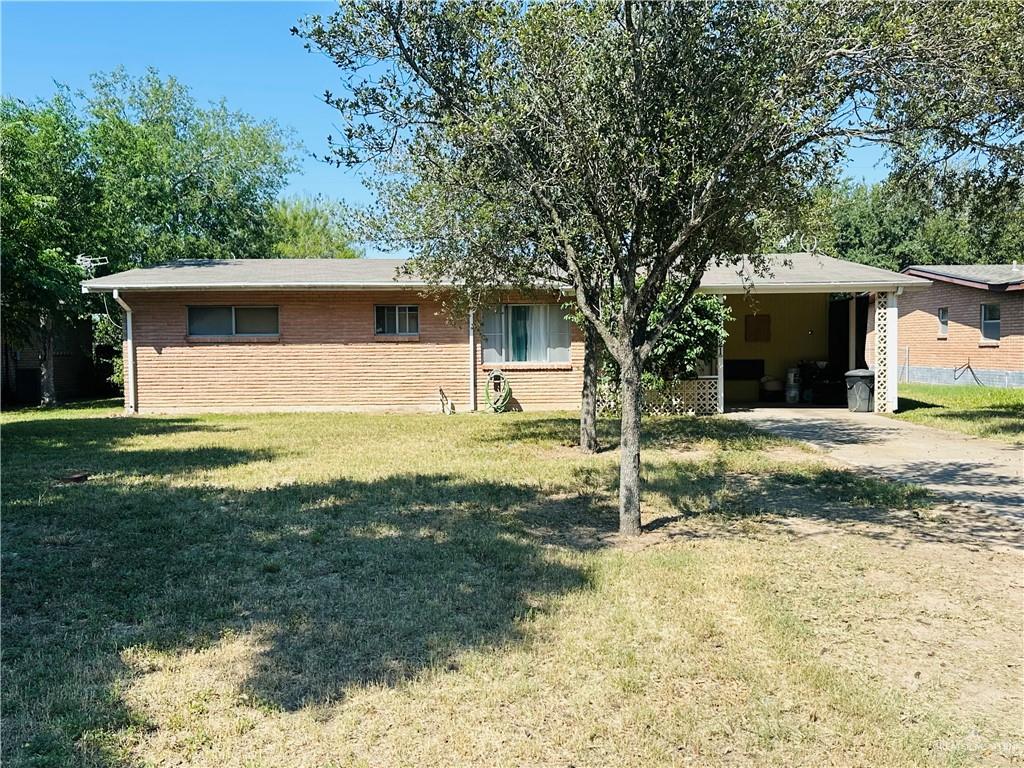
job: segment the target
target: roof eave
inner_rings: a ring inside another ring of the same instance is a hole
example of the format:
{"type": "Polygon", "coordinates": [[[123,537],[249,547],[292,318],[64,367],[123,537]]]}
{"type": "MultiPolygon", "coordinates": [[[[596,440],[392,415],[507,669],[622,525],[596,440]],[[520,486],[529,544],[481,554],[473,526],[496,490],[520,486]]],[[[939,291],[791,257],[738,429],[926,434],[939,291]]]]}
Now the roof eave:
{"type": "Polygon", "coordinates": [[[419,290],[431,287],[425,283],[298,283],[276,284],[247,283],[231,284],[186,284],[134,285],[127,284],[111,285],[92,285],[81,283],[82,293],[109,293],[114,291],[149,292],[218,291],[261,291],[340,290],[419,290]]]}
{"type": "Polygon", "coordinates": [[[848,283],[754,283],[748,286],[731,284],[702,286],[697,290],[701,293],[731,295],[751,293],[758,294],[827,293],[857,293],[904,290],[909,291],[925,289],[932,284],[928,281],[923,280],[910,283],[870,283],[866,282],[848,283]]]}
{"type": "Polygon", "coordinates": [[[908,267],[903,270],[903,274],[921,278],[983,290],[997,292],[1024,290],[1024,282],[1009,282],[991,283],[958,276],[954,276],[913,267],[908,267]]]}

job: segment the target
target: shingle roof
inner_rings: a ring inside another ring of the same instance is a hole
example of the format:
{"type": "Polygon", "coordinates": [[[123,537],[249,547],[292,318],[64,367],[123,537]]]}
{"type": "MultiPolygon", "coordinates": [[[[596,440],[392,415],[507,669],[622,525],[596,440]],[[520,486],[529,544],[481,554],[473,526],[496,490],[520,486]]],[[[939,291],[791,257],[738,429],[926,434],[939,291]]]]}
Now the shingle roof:
{"type": "Polygon", "coordinates": [[[423,287],[426,283],[416,278],[397,275],[397,270],[406,261],[402,259],[220,259],[216,260],[184,260],[130,270],[85,281],[81,284],[88,293],[114,290],[248,289],[271,288],[370,288],[386,286],[423,287]]]}
{"type": "Polygon", "coordinates": [[[768,265],[768,273],[756,274],[747,258],[737,265],[713,265],[705,272],[701,284],[702,293],[740,293],[749,289],[756,293],[832,292],[838,293],[871,291],[898,288],[912,289],[928,287],[929,281],[883,269],[813,253],[793,253],[789,254],[769,254],[764,257],[768,265]]]}
{"type": "Polygon", "coordinates": [[[905,269],[904,273],[942,281],[974,284],[980,288],[991,290],[1024,290],[1024,265],[1015,264],[983,265],[930,265],[912,266],[905,269]]]}
{"type": "MultiPolygon", "coordinates": [[[[418,277],[397,274],[403,259],[240,259],[236,260],[189,260],[136,269],[84,281],[82,285],[85,292],[148,290],[351,289],[368,288],[419,288],[428,285],[418,277]]],[[[754,275],[747,260],[740,265],[710,267],[702,280],[702,291],[712,293],[740,293],[750,288],[756,292],[845,292],[879,290],[896,287],[925,287],[928,282],[911,276],[814,254],[799,253],[767,256],[771,266],[769,274],[754,275]]]]}

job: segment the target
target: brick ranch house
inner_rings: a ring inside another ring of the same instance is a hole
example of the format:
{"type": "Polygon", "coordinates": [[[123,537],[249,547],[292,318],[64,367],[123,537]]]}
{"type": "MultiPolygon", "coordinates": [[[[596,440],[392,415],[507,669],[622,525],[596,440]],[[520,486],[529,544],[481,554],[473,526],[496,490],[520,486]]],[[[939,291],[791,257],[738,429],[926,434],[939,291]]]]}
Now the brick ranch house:
{"type": "MultiPolygon", "coordinates": [[[[977,382],[996,387],[1024,387],[1024,265],[1008,264],[1004,265],[936,265],[907,267],[903,273],[932,281],[930,287],[907,296],[899,308],[899,351],[900,377],[902,381],[942,384],[971,384],[977,382]]],[[[868,334],[870,350],[873,329],[868,334]]]]}
{"type": "MultiPolygon", "coordinates": [[[[337,259],[184,261],[131,270],[83,282],[84,293],[110,293],[124,311],[125,402],[128,413],[277,410],[436,410],[442,393],[459,410],[475,411],[483,404],[488,372],[499,367],[511,381],[515,407],[527,410],[579,409],[582,381],[583,341],[558,306],[565,297],[553,290],[503,296],[500,304],[456,324],[447,321],[436,298],[417,277],[397,274],[401,259],[337,259]]],[[[849,296],[868,292],[876,297],[877,325],[890,331],[876,336],[877,411],[896,409],[897,296],[930,284],[916,277],[811,254],[771,256],[771,276],[755,276],[747,265],[709,268],[700,290],[719,295],[733,309],[728,340],[705,374],[689,386],[695,412],[723,411],[727,404],[757,401],[762,396],[759,380],[785,377],[787,368],[805,360],[831,362],[836,371],[854,367],[864,358],[864,319],[849,296]]]]}

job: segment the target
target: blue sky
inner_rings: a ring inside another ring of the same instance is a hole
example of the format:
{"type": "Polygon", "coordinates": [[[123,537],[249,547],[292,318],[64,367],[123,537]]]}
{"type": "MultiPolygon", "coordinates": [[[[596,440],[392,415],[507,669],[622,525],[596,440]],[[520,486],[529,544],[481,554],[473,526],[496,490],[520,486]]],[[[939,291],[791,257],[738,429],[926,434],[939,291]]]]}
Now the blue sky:
{"type": "Polygon", "coordinates": [[[293,177],[285,194],[319,194],[358,203],[367,198],[357,174],[310,159],[308,152],[325,153],[327,135],[336,131],[332,112],[318,97],[327,89],[337,90],[338,71],[324,56],[304,51],[301,41],[288,32],[300,17],[315,12],[330,13],[336,5],[330,2],[229,2],[207,3],[165,2],[2,2],[0,6],[2,29],[2,90],[4,94],[28,100],[52,94],[55,80],[79,89],[88,86],[90,74],[123,66],[135,76],[152,67],[185,83],[201,103],[226,98],[230,107],[263,118],[272,118],[293,130],[306,148],[301,171],[293,177]]]}
{"type": "MultiPolygon", "coordinates": [[[[309,152],[324,153],[328,134],[337,132],[331,109],[318,99],[325,89],[338,90],[339,77],[336,69],[324,56],[307,52],[289,30],[302,15],[331,12],[335,2],[7,2],[0,3],[2,34],[2,93],[27,100],[51,95],[56,81],[78,88],[87,87],[89,74],[122,66],[136,76],[150,66],[185,83],[201,103],[226,98],[231,107],[262,118],[271,118],[292,129],[306,148],[300,172],[292,178],[285,194],[317,194],[358,204],[369,200],[357,172],[334,168],[307,156],[309,152]]],[[[856,150],[846,171],[853,178],[874,181],[886,175],[876,150],[856,150]]]]}

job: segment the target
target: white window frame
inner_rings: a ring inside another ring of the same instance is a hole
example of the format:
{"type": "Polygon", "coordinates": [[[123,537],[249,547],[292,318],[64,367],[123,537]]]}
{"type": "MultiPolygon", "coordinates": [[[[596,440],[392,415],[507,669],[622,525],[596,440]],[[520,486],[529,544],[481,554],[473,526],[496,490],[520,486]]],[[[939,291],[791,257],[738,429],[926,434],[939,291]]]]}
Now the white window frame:
{"type": "Polygon", "coordinates": [[[419,305],[411,304],[394,304],[376,305],[375,303],[373,321],[374,335],[378,337],[415,337],[420,335],[420,320],[419,305]],[[396,332],[393,333],[383,332],[378,332],[376,321],[377,313],[379,309],[394,310],[396,332]],[[407,331],[403,332],[399,330],[399,323],[400,311],[404,309],[408,315],[408,309],[415,309],[417,322],[416,327],[416,331],[407,331]]]}
{"type": "Polygon", "coordinates": [[[982,303],[980,306],[980,325],[981,341],[984,343],[998,343],[1001,338],[1001,305],[997,302],[993,303],[982,303]],[[1000,317],[994,320],[986,318],[987,311],[992,307],[996,308],[1000,317]],[[996,332],[995,336],[991,336],[986,333],[986,325],[991,325],[994,324],[996,332]]]}
{"type": "Polygon", "coordinates": [[[191,337],[200,338],[235,336],[244,338],[249,337],[274,337],[280,335],[280,316],[279,305],[234,305],[213,304],[209,305],[186,305],[186,334],[191,337]],[[190,313],[193,308],[200,309],[208,309],[231,308],[231,333],[226,333],[195,334],[191,332],[190,313]],[[277,311],[277,330],[272,332],[258,333],[236,333],[237,328],[235,313],[238,308],[245,309],[273,309],[277,311]]]}
{"type": "Polygon", "coordinates": [[[936,315],[938,324],[937,338],[943,338],[943,339],[948,337],[949,327],[949,307],[938,307],[936,315]],[[944,312],[946,316],[942,316],[944,312]]]}
{"type": "MultiPolygon", "coordinates": [[[[566,360],[551,361],[552,348],[550,334],[550,327],[551,307],[559,307],[555,304],[545,303],[514,302],[501,305],[494,310],[500,317],[500,332],[501,342],[499,360],[493,361],[484,361],[484,365],[495,365],[502,364],[527,366],[532,365],[571,365],[571,323],[566,319],[568,335],[567,342],[570,357],[566,360]],[[517,307],[544,308],[549,324],[548,333],[549,337],[545,352],[545,360],[514,361],[509,359],[509,351],[511,335],[511,309],[517,307]]],[[[482,360],[488,348],[486,333],[483,333],[482,360]]]]}

